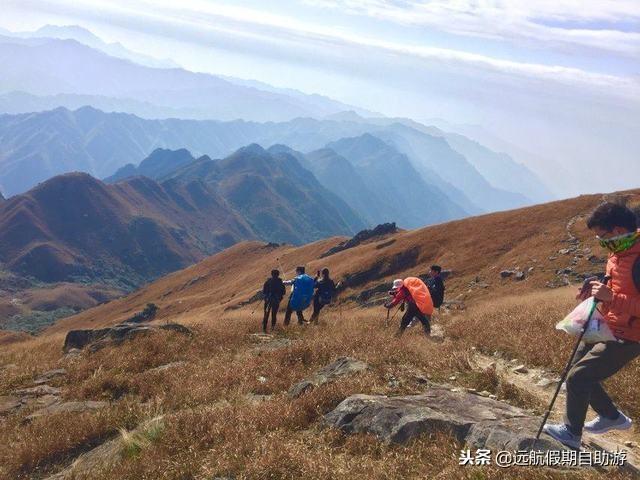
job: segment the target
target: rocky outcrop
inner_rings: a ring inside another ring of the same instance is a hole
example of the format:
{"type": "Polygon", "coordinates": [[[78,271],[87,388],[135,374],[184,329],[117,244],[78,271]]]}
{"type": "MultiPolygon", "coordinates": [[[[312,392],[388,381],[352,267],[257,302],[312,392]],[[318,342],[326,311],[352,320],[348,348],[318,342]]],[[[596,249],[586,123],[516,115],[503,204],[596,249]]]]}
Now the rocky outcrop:
{"type": "Polygon", "coordinates": [[[134,443],[141,448],[151,442],[158,434],[164,426],[164,416],[159,416],[145,422],[132,431],[118,436],[81,455],[74,460],[72,464],[63,470],[47,478],[46,480],[71,480],[79,478],[92,478],[92,474],[96,471],[114,466],[121,462],[126,455],[128,448],[128,444],[134,443]]]}
{"type": "Polygon", "coordinates": [[[398,229],[395,222],[391,223],[378,224],[373,230],[366,229],[359,232],[349,240],[342,242],[336,246],[321,254],[320,258],[324,258],[339,252],[356,246],[368,240],[390,234],[396,233],[398,229]]]}
{"type": "Polygon", "coordinates": [[[65,413],[81,413],[100,409],[106,407],[109,403],[101,401],[69,401],[71,402],[55,403],[42,409],[41,409],[26,417],[26,422],[42,416],[50,416],[65,413]]]}
{"type": "Polygon", "coordinates": [[[340,377],[363,371],[368,368],[367,364],[358,360],[348,357],[340,357],[332,363],[324,367],[318,371],[311,377],[296,384],[289,389],[289,397],[296,398],[309,391],[319,386],[333,381],[340,377]]]}
{"type": "Polygon", "coordinates": [[[149,325],[141,326],[135,323],[123,323],[114,326],[100,329],[72,330],[68,332],[64,343],[63,350],[66,353],[73,349],[82,349],[88,346],[93,351],[97,350],[108,345],[118,344],[124,341],[129,340],[141,335],[145,335],[158,330],[165,330],[174,331],[183,334],[188,335],[192,334],[191,330],[179,324],[173,323],[161,325],[149,325]]]}
{"type": "Polygon", "coordinates": [[[61,389],[46,384],[46,382],[59,378],[67,374],[65,369],[54,369],[46,372],[38,376],[33,382],[34,386],[15,389],[8,395],[0,396],[0,416],[13,413],[24,408],[35,409],[48,408],[61,402],[61,389]]]}
{"type": "MultiPolygon", "coordinates": [[[[325,424],[339,429],[346,433],[372,433],[385,442],[404,444],[421,434],[437,431],[447,431],[459,440],[478,448],[499,449],[532,446],[540,419],[526,412],[503,402],[462,391],[455,391],[443,386],[433,386],[423,394],[417,395],[393,397],[365,395],[351,395],[324,417],[325,424]]],[[[536,443],[536,449],[563,449],[560,444],[545,436],[536,443]]]]}

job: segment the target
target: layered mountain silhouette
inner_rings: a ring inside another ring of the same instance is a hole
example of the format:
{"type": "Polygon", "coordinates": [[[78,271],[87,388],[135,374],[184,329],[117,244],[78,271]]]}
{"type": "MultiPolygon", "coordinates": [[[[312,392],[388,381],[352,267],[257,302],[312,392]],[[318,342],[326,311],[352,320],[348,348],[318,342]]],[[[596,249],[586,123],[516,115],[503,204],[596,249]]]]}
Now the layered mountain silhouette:
{"type": "Polygon", "coordinates": [[[389,217],[394,216],[400,224],[411,228],[421,225],[436,223],[451,219],[467,216],[465,210],[449,198],[435,186],[427,184],[413,166],[408,158],[375,136],[367,133],[357,137],[345,138],[327,145],[328,148],[349,159],[357,172],[374,196],[380,198],[383,210],[389,217]]]}
{"type": "MultiPolygon", "coordinates": [[[[340,155],[330,148],[323,148],[308,153],[299,157],[306,167],[313,172],[317,179],[331,191],[342,198],[358,212],[370,225],[384,223],[396,218],[394,213],[389,204],[384,201],[384,197],[370,188],[360,175],[354,166],[344,157],[340,155]]],[[[284,147],[279,145],[270,148],[270,150],[284,147]]]]}
{"type": "Polygon", "coordinates": [[[486,211],[495,211],[527,205],[531,201],[520,193],[510,192],[492,186],[463,155],[453,149],[444,138],[425,134],[413,128],[400,124],[393,124],[386,129],[376,134],[412,159],[415,167],[424,179],[435,179],[435,183],[443,183],[452,185],[462,192],[465,201],[469,200],[478,207],[486,211]]]}
{"type": "MultiPolygon", "coordinates": [[[[75,111],[60,108],[40,113],[0,116],[0,188],[10,195],[23,192],[47,178],[70,171],[84,171],[100,178],[111,176],[119,168],[129,163],[136,164],[156,148],[187,149],[195,155],[207,154],[213,158],[226,156],[245,145],[256,143],[264,146],[284,144],[298,151],[311,152],[343,138],[356,137],[368,133],[384,140],[386,144],[405,155],[425,183],[436,187],[468,213],[514,208],[531,201],[520,194],[511,193],[488,182],[464,156],[456,151],[442,138],[398,122],[388,122],[383,119],[335,120],[295,119],[291,121],[258,123],[241,121],[227,122],[168,119],[164,120],[148,120],[124,113],[105,113],[88,106],[75,111]]],[[[540,190],[545,188],[540,181],[524,168],[519,180],[540,190]]],[[[520,186],[512,182],[508,184],[509,189],[516,189],[520,186]]],[[[510,165],[516,163],[507,158],[502,158],[510,165]]]]}
{"type": "Polygon", "coordinates": [[[64,36],[77,38],[100,48],[104,51],[89,46],[76,40],[43,37],[23,38],[16,36],[0,35],[0,62],[6,67],[0,80],[0,92],[18,91],[42,97],[62,94],[98,96],[119,100],[121,108],[130,102],[131,111],[141,115],[140,102],[153,106],[152,111],[164,117],[177,116],[184,118],[211,118],[211,112],[215,112],[215,118],[223,120],[243,119],[260,121],[275,120],[282,121],[301,116],[325,116],[351,107],[326,97],[295,94],[276,89],[264,90],[234,82],[209,74],[191,72],[180,68],[152,68],[115,55],[117,46],[103,44],[99,46],[83,36],[67,31],[64,36]]]}
{"type": "Polygon", "coordinates": [[[241,240],[256,239],[278,242],[302,243],[334,235],[350,235],[365,227],[365,222],[345,202],[325,188],[289,154],[268,152],[257,145],[250,145],[221,160],[213,160],[205,156],[195,160],[186,150],[171,151],[157,150],[133,170],[135,175],[108,185],[84,173],[70,173],[52,178],[26,193],[15,196],[0,204],[0,262],[15,273],[48,282],[89,279],[113,280],[121,287],[133,286],[183,267],[241,240]],[[138,175],[140,170],[160,180],[138,175]]]}

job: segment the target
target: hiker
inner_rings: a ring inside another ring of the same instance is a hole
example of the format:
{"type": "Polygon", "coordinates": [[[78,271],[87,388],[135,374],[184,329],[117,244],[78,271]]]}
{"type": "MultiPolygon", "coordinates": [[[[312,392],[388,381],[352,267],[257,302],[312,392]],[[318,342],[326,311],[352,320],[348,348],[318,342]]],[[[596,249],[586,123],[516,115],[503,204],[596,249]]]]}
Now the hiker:
{"type": "Polygon", "coordinates": [[[577,295],[577,300],[584,300],[592,296],[598,301],[606,322],[617,340],[592,344],[581,343],[575,355],[566,380],[567,394],[564,424],[545,424],[543,431],[567,446],[576,449],[580,448],[582,432],[599,434],[612,430],[625,430],[631,427],[632,421],[617,408],[602,386],[602,382],[615,374],[640,354],[640,232],[635,214],[625,206],[612,203],[604,203],[594,210],[587,222],[588,228],[594,232],[602,247],[610,251],[606,271],[607,280],[591,280],[577,295]],[[585,423],[589,404],[598,415],[594,420],[585,423]]]}
{"type": "Polygon", "coordinates": [[[318,324],[318,320],[321,309],[332,302],[334,296],[336,291],[336,285],[329,275],[329,268],[325,268],[320,272],[319,270],[314,281],[315,283],[314,287],[316,291],[313,298],[313,313],[311,319],[311,323],[318,324]]]}
{"type": "Polygon", "coordinates": [[[404,280],[400,279],[394,280],[392,289],[389,293],[393,295],[393,299],[384,305],[388,310],[401,303],[401,307],[405,312],[401,320],[397,336],[399,336],[403,333],[414,318],[416,318],[422,323],[424,332],[426,336],[430,336],[431,332],[430,323],[431,316],[433,312],[433,305],[429,291],[426,285],[419,278],[413,277],[409,277],[404,280]]]}
{"type": "Polygon", "coordinates": [[[429,273],[429,277],[426,282],[428,288],[432,299],[434,308],[440,308],[444,300],[445,286],[441,275],[442,269],[439,265],[432,265],[429,273]]]}
{"type": "Polygon", "coordinates": [[[313,278],[306,274],[304,265],[296,267],[296,277],[291,280],[282,282],[286,285],[293,285],[293,290],[290,296],[285,315],[284,322],[285,327],[289,325],[292,313],[295,311],[298,319],[298,324],[302,325],[307,323],[304,318],[303,311],[310,305],[313,295],[315,282],[313,278]]]}
{"type": "Polygon", "coordinates": [[[268,318],[271,313],[271,331],[274,331],[277,321],[277,315],[281,301],[286,292],[285,286],[280,276],[279,270],[275,269],[271,271],[271,277],[264,282],[263,289],[264,307],[263,328],[263,332],[267,333],[268,318]]]}

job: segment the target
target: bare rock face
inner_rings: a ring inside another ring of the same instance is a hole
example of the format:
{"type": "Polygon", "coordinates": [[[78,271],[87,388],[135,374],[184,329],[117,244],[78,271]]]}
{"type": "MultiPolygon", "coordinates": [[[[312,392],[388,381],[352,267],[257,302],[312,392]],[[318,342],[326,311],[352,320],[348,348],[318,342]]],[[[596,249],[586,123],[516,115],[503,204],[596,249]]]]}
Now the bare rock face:
{"type": "Polygon", "coordinates": [[[368,368],[367,364],[358,360],[348,357],[340,357],[332,363],[324,367],[318,371],[311,377],[296,384],[289,390],[289,396],[295,398],[312,389],[321,385],[331,382],[340,377],[363,371],[368,368]]]}
{"type": "Polygon", "coordinates": [[[25,420],[29,421],[42,416],[48,416],[63,413],[80,413],[100,409],[106,407],[109,403],[101,401],[70,401],[72,402],[56,403],[37,411],[32,414],[27,416],[25,420]]]}
{"type": "Polygon", "coordinates": [[[127,340],[159,330],[169,330],[188,335],[192,334],[191,330],[179,324],[151,325],[141,326],[135,323],[122,323],[114,326],[100,329],[71,330],[67,334],[63,349],[65,353],[75,349],[81,349],[88,346],[92,350],[97,350],[105,346],[113,344],[117,344],[127,340]]]}
{"type": "MultiPolygon", "coordinates": [[[[458,439],[479,448],[487,448],[496,449],[531,446],[539,425],[540,419],[506,403],[461,391],[452,392],[448,387],[434,386],[424,393],[419,395],[393,397],[364,395],[351,395],[324,417],[325,424],[340,429],[346,433],[372,433],[385,442],[403,444],[423,433],[435,431],[447,431],[458,439]]],[[[564,447],[547,436],[536,443],[536,449],[563,449],[564,447]]]]}
{"type": "Polygon", "coordinates": [[[63,377],[67,374],[66,370],[63,368],[59,368],[61,369],[56,369],[48,371],[42,374],[34,380],[34,384],[39,385],[46,384],[53,380],[58,378],[63,377]]]}

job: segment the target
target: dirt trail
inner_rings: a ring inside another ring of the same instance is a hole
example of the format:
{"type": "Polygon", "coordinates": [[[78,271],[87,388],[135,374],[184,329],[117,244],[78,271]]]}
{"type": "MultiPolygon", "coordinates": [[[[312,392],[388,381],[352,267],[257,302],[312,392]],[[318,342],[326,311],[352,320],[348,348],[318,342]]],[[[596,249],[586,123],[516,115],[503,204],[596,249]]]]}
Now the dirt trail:
{"type": "MultiPolygon", "coordinates": [[[[479,369],[495,368],[497,373],[508,382],[540,399],[546,408],[553,397],[559,376],[539,368],[522,367],[522,363],[513,360],[509,361],[498,357],[489,356],[476,352],[474,357],[475,367],[479,369]]],[[[628,467],[640,474],[640,434],[633,428],[627,431],[614,431],[599,435],[584,433],[582,441],[584,445],[590,448],[609,451],[620,450],[626,450],[628,467]]],[[[550,420],[561,422],[566,403],[566,394],[563,387],[555,403],[550,420]]],[[[590,410],[589,414],[594,413],[590,410]]]]}

